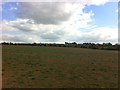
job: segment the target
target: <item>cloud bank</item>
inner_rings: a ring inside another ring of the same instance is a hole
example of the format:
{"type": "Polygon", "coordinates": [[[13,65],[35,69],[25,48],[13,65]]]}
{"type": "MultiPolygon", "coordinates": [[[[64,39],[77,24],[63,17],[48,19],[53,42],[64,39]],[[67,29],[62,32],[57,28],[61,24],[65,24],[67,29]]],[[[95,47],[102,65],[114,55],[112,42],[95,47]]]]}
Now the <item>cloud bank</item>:
{"type": "Polygon", "coordinates": [[[102,0],[100,1],[96,0],[91,1],[93,2],[85,3],[54,3],[50,2],[46,3],[36,2],[20,2],[15,5],[17,5],[16,9],[11,9],[12,12],[16,10],[15,16],[16,14],[16,19],[12,21],[4,20],[3,19],[2,26],[2,41],[22,42],[50,42],[63,43],[67,41],[70,42],[74,42],[74,41],[79,43],[88,42],[96,42],[94,43],[101,42],[111,42],[113,43],[118,42],[117,39],[118,33],[116,28],[103,27],[99,27],[95,24],[93,19],[94,15],[95,14],[91,11],[87,13],[83,10],[86,6],[87,5],[101,5],[105,4],[108,0],[102,0]],[[87,32],[85,31],[88,30],[87,32]]]}

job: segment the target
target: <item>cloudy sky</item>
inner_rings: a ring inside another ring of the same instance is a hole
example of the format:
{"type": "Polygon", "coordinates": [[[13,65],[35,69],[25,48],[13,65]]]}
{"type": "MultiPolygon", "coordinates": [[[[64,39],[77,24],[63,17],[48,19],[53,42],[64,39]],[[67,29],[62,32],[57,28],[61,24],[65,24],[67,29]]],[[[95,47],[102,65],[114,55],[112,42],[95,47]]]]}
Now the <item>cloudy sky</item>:
{"type": "Polygon", "coordinates": [[[0,13],[2,13],[2,18],[0,18],[0,25],[2,25],[2,29],[1,27],[0,29],[2,32],[0,35],[2,37],[1,42],[5,41],[14,42],[27,42],[31,43],[35,42],[40,43],[38,42],[52,43],[56,43],[73,42],[82,43],[86,42],[99,43],[107,42],[116,43],[118,42],[118,2],[113,2],[110,0],[85,0],[85,2],[81,2],[84,0],[80,0],[77,2],[75,2],[71,0],[71,2],[69,1],[64,2],[64,0],[61,2],[57,2],[51,1],[53,2],[6,2],[0,3],[0,6],[2,6],[2,8],[0,8],[0,13]]]}

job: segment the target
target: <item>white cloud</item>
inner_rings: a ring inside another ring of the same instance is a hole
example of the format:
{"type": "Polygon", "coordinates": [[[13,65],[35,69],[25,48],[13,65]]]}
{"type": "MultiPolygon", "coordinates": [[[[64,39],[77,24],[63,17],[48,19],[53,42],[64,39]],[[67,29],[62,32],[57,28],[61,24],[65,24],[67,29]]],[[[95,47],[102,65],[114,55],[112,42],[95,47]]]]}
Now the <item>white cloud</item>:
{"type": "MultiPolygon", "coordinates": [[[[80,42],[113,42],[113,43],[117,42],[118,37],[117,36],[117,29],[106,27],[98,27],[98,26],[94,24],[92,17],[94,17],[94,13],[91,11],[87,13],[86,14],[83,10],[85,6],[85,5],[78,3],[58,3],[60,4],[54,3],[55,4],[51,3],[30,3],[24,2],[26,3],[21,3],[21,5],[24,10],[21,14],[20,14],[16,16],[20,17],[13,21],[3,21],[3,36],[2,36],[4,41],[21,42],[58,42],[65,43],[63,42],[68,41],[73,42],[71,41],[80,42]],[[88,29],[91,31],[87,32],[84,32],[83,29],[88,29]]],[[[107,0],[103,1],[100,1],[92,3],[90,4],[94,4],[98,5],[103,4],[107,2],[107,0]]],[[[20,4],[20,3],[18,4],[19,6],[20,4]]]]}
{"type": "Polygon", "coordinates": [[[17,8],[16,7],[12,7],[8,10],[17,10],[17,8]]]}
{"type": "Polygon", "coordinates": [[[94,43],[98,42],[101,43],[106,42],[110,42],[114,43],[118,42],[118,29],[116,28],[102,27],[96,27],[98,28],[94,28],[92,31],[85,33],[84,32],[80,38],[83,38],[83,42],[96,42],[94,43]]]}
{"type": "Polygon", "coordinates": [[[9,22],[7,23],[12,23],[13,26],[12,27],[11,24],[6,24],[4,29],[3,27],[3,39],[4,41],[21,42],[59,42],[64,43],[66,41],[72,42],[75,41],[79,43],[88,42],[93,42],[95,43],[100,42],[98,43],[106,42],[110,42],[114,43],[118,42],[118,29],[114,28],[104,27],[96,27],[92,30],[88,32],[81,31],[81,28],[80,30],[71,25],[70,27],[70,25],[66,25],[66,27],[62,25],[51,25],[37,24],[33,24],[29,25],[27,22],[23,24],[25,25],[25,26],[23,30],[22,29],[20,26],[14,26],[15,25],[21,25],[19,24],[15,24],[19,22],[18,21],[14,21],[14,25],[13,24],[13,22],[9,22]],[[25,30],[28,29],[28,31],[25,30]],[[7,32],[6,30],[7,28],[7,32]]]}
{"type": "Polygon", "coordinates": [[[118,9],[117,8],[115,12],[118,13],[118,9]]]}
{"type": "Polygon", "coordinates": [[[109,42],[113,43],[113,44],[118,42],[118,29],[116,28],[102,27],[97,27],[95,28],[91,31],[87,32],[79,31],[81,30],[76,30],[72,31],[72,30],[68,32],[69,33],[65,35],[67,36],[65,36],[63,41],[67,41],[74,42],[75,41],[79,43],[89,42],[98,43],[109,42]]]}
{"type": "MultiPolygon", "coordinates": [[[[48,41],[54,42],[60,39],[65,33],[65,32],[66,31],[62,30],[62,26],[56,25],[37,24],[33,24],[26,22],[22,22],[26,20],[23,20],[17,19],[17,21],[8,21],[10,22],[4,21],[3,30],[2,28],[3,35],[5,34],[12,35],[12,36],[17,38],[15,39],[11,38],[10,40],[14,39],[12,40],[15,42],[22,40],[23,39],[17,39],[21,36],[23,37],[27,35],[26,39],[27,38],[33,41],[39,42],[43,41],[41,42],[50,42],[48,41]],[[18,35],[19,37],[16,36],[18,35]],[[8,24],[5,24],[6,23],[8,24]]],[[[28,41],[27,39],[26,42],[28,41]]],[[[23,40],[24,42],[24,39],[23,40]]]]}
{"type": "MultiPolygon", "coordinates": [[[[108,0],[92,0],[87,4],[94,5],[104,5],[106,3],[110,1],[108,0]]],[[[90,0],[88,0],[88,1],[89,1],[90,0]]]]}

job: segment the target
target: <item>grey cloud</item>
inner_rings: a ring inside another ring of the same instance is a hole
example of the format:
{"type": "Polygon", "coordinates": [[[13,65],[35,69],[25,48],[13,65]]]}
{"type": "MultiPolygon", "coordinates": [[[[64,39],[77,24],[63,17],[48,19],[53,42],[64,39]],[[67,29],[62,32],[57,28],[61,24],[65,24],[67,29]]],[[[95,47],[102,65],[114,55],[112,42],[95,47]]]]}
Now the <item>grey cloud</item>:
{"type": "Polygon", "coordinates": [[[29,26],[25,25],[21,26],[23,25],[17,24],[19,25],[12,25],[13,27],[18,29],[19,30],[24,32],[28,32],[33,31],[29,26]]]}
{"type": "Polygon", "coordinates": [[[11,41],[16,42],[29,42],[27,38],[24,37],[14,36],[8,39],[11,41]]]}
{"type": "Polygon", "coordinates": [[[25,19],[29,19],[34,20],[35,23],[48,24],[59,24],[64,21],[68,20],[72,14],[72,12],[67,12],[63,9],[65,9],[64,5],[66,4],[62,3],[54,3],[50,2],[52,3],[48,2],[50,3],[33,2],[20,2],[19,5],[21,8],[19,9],[22,9],[18,11],[16,15],[17,15],[17,17],[25,19]]]}
{"type": "Polygon", "coordinates": [[[4,22],[8,23],[6,25],[11,27],[15,29],[17,29],[24,32],[29,32],[34,30],[30,27],[34,25],[33,23],[34,22],[28,19],[22,19],[24,20],[20,19],[15,20],[17,21],[5,21],[2,23],[6,23],[4,22]]]}
{"type": "Polygon", "coordinates": [[[40,37],[46,41],[53,42],[57,41],[57,39],[58,41],[60,37],[56,35],[51,33],[52,34],[41,34],[40,37]]]}
{"type": "Polygon", "coordinates": [[[2,38],[3,41],[7,41],[16,42],[31,42],[31,40],[29,40],[29,38],[27,36],[23,35],[12,35],[6,34],[8,35],[3,35],[2,38]]]}
{"type": "Polygon", "coordinates": [[[30,24],[26,22],[22,22],[25,20],[16,20],[18,21],[8,22],[5,23],[9,23],[4,26],[8,29],[11,29],[5,32],[3,32],[3,36],[5,34],[9,35],[10,34],[12,35],[7,38],[8,37],[4,37],[3,41],[4,40],[9,40],[15,42],[15,41],[18,42],[27,42],[29,41],[34,42],[32,41],[37,40],[39,43],[42,39],[44,41],[51,42],[55,42],[60,40],[65,33],[66,35],[66,31],[61,29],[59,26],[49,25],[32,24],[30,24]],[[33,39],[28,39],[31,37],[33,39]],[[10,30],[14,30],[15,31],[10,31],[10,30]]]}
{"type": "Polygon", "coordinates": [[[57,30],[59,31],[49,32],[43,33],[39,36],[43,39],[46,39],[50,41],[56,41],[60,39],[60,37],[61,39],[64,34],[65,33],[61,30],[57,30]]]}

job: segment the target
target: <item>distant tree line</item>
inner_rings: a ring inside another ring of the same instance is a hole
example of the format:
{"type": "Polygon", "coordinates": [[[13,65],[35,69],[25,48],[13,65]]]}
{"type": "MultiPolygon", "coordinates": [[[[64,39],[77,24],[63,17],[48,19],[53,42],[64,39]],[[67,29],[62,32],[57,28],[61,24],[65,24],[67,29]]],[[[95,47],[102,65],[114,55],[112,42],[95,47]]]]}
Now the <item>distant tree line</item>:
{"type": "Polygon", "coordinates": [[[0,43],[3,45],[23,45],[36,46],[44,46],[48,47],[46,46],[51,47],[70,47],[83,48],[97,49],[106,50],[120,50],[120,44],[116,44],[112,45],[111,43],[105,43],[101,44],[97,43],[98,44],[92,43],[86,43],[78,44],[75,42],[70,43],[66,42],[64,43],[66,44],[62,44],[50,43],[34,43],[36,42],[32,43],[19,43],[5,42],[0,43]]]}

